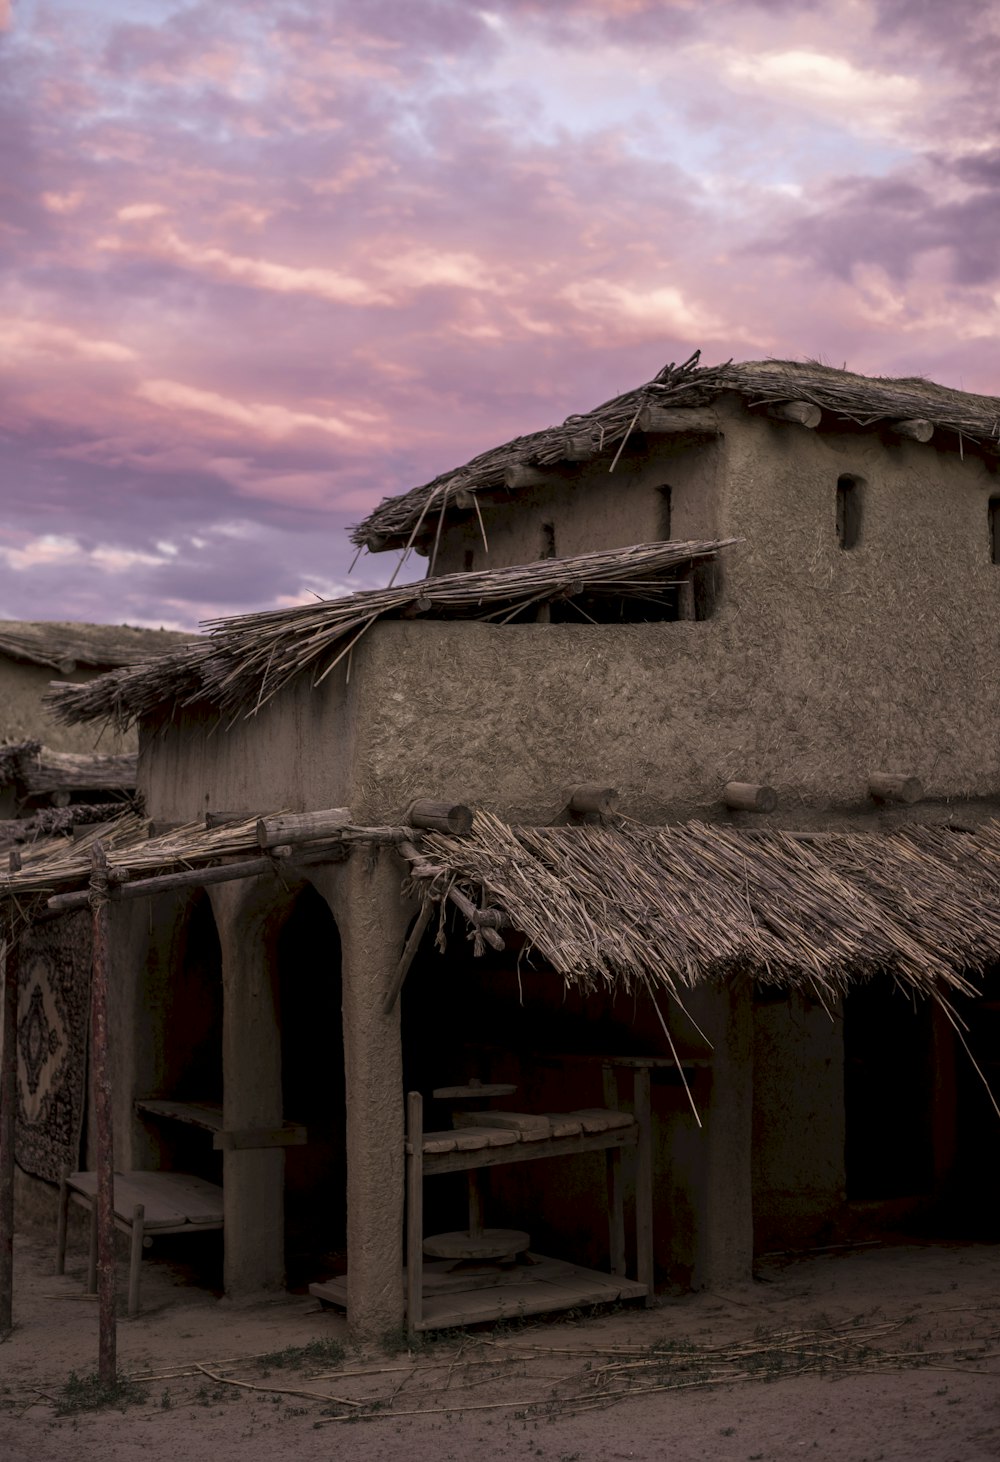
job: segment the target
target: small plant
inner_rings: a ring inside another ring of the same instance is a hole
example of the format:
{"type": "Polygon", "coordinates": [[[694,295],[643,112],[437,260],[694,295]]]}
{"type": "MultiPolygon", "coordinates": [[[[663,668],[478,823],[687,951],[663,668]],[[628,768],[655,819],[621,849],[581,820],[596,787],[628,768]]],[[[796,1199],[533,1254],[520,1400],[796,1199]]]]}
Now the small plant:
{"type": "Polygon", "coordinates": [[[85,1411],[114,1408],[124,1411],[128,1406],[142,1404],[147,1399],[148,1391],[126,1376],[117,1376],[113,1381],[103,1382],[96,1373],[81,1377],[72,1371],[55,1402],[56,1415],[65,1416],[85,1411]]]}
{"type": "Polygon", "coordinates": [[[288,1346],[281,1350],[258,1357],[257,1364],[266,1373],[274,1369],[298,1369],[308,1365],[324,1365],[335,1367],[341,1365],[345,1359],[346,1351],[343,1344],[333,1339],[324,1339],[310,1342],[301,1346],[288,1346]]]}
{"type": "Polygon", "coordinates": [[[165,1388],[162,1393],[160,1401],[160,1409],[167,1410],[171,1409],[173,1404],[171,1395],[169,1389],[165,1388]]]}

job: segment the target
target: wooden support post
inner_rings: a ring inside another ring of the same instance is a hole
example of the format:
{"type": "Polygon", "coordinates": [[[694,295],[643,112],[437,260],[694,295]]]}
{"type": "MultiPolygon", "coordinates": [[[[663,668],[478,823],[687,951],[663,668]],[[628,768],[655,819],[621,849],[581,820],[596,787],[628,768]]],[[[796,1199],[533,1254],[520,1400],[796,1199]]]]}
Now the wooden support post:
{"type": "Polygon", "coordinates": [[[734,781],[726,784],[723,794],[723,800],[726,806],[735,810],[769,813],[775,810],[777,803],[777,794],[773,788],[764,784],[754,784],[734,781]]]}
{"type": "Polygon", "coordinates": [[[467,835],[472,831],[473,813],[471,808],[463,804],[452,804],[448,802],[422,799],[413,802],[407,812],[405,820],[409,825],[456,835],[467,835]]]}
{"type": "Polygon", "coordinates": [[[568,807],[571,812],[580,815],[589,814],[610,815],[616,810],[619,794],[616,789],[598,784],[587,783],[574,786],[569,792],[568,807]]]}
{"type": "Polygon", "coordinates": [[[103,844],[98,839],[91,852],[90,894],[92,917],[91,1058],[96,1126],[96,1155],[97,1189],[95,1197],[97,1252],[97,1285],[99,1300],[99,1379],[107,1385],[116,1379],[116,1283],[114,1193],[114,1153],[109,1019],[110,927],[108,864],[103,844]]]}
{"type": "Polygon", "coordinates": [[[635,1070],[634,1085],[634,1108],[639,1131],[636,1153],[636,1191],[635,1195],[636,1215],[637,1280],[646,1287],[645,1305],[649,1306],[653,1303],[655,1278],[654,1265],[651,1110],[650,1087],[650,1072],[647,1066],[635,1070]]]}
{"type": "Polygon", "coordinates": [[[924,794],[922,784],[918,778],[900,773],[882,773],[872,773],[869,779],[869,791],[872,798],[884,802],[896,802],[911,805],[922,799],[924,794]]]}
{"type": "Polygon", "coordinates": [[[133,1210],[131,1233],[128,1298],[128,1318],[134,1318],[139,1314],[140,1269],[144,1238],[144,1205],[138,1203],[133,1210]]]}
{"type": "Polygon", "coordinates": [[[69,1197],[69,1186],[68,1181],[70,1170],[68,1166],[63,1166],[61,1172],[58,1201],[56,1251],[56,1262],[55,1271],[56,1275],[63,1275],[65,1271],[65,1262],[67,1239],[69,1197]]]}
{"type": "Polygon", "coordinates": [[[691,622],[696,620],[696,609],[693,574],[690,570],[679,579],[677,585],[677,620],[691,622]]]}
{"type": "MultiPolygon", "coordinates": [[[[606,1150],[606,1173],[608,1206],[610,1267],[613,1274],[623,1277],[627,1274],[624,1215],[624,1194],[622,1170],[622,1150],[619,1145],[606,1150]]],[[[603,1104],[606,1110],[618,1111],[620,1100],[616,1070],[609,1064],[602,1066],[603,1104]]]]}
{"type": "Polygon", "coordinates": [[[333,837],[352,824],[352,816],[349,808],[335,808],[299,814],[291,813],[259,819],[257,825],[257,840],[260,847],[265,848],[285,844],[294,844],[317,839],[333,837]]]}
{"type": "Polygon", "coordinates": [[[435,907],[434,903],[429,898],[423,904],[402,952],[392,984],[383,1003],[383,1014],[390,1014],[399,996],[407,974],[429,924],[435,907]]]}
{"type": "Polygon", "coordinates": [[[800,400],[791,400],[771,403],[764,407],[764,414],[776,420],[792,422],[813,429],[818,426],[822,415],[821,408],[811,402],[800,400]]]}
{"type": "Polygon", "coordinates": [[[477,1169],[470,1169],[467,1175],[468,1181],[468,1230],[470,1238],[481,1238],[484,1225],[484,1201],[481,1176],[477,1169]]]}
{"type": "Polygon", "coordinates": [[[696,408],[686,409],[649,403],[640,410],[637,423],[638,429],[645,434],[693,434],[716,435],[720,429],[719,420],[715,412],[708,408],[696,408]]]}
{"type": "Polygon", "coordinates": [[[98,1270],[98,1208],[96,1194],[90,1198],[89,1221],[89,1240],[87,1282],[87,1292],[92,1295],[97,1294],[98,1286],[97,1274],[98,1270]]]}
{"type": "MultiPolygon", "coordinates": [[[[18,942],[14,935],[13,918],[7,918],[4,930],[4,977],[2,997],[2,1063],[0,1067],[0,1338],[9,1334],[13,1326],[14,1154],[17,1090],[17,1048],[18,942]]],[[[13,869],[14,853],[10,861],[13,869]]]]}
{"type": "Polygon", "coordinates": [[[422,1096],[417,1092],[410,1092],[407,1101],[407,1225],[406,1258],[407,1264],[406,1315],[407,1333],[412,1336],[419,1328],[422,1319],[423,1277],[423,1123],[422,1096]]]}
{"type": "Polygon", "coordinates": [[[930,420],[922,418],[914,418],[890,422],[890,430],[897,435],[923,443],[929,442],[934,434],[934,425],[930,420]]]}

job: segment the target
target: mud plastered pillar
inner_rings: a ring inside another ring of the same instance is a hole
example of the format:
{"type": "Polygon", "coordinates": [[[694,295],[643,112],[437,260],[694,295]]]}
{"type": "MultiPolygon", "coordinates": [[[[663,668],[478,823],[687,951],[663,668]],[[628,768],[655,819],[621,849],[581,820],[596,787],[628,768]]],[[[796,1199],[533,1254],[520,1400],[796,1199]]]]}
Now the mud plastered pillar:
{"type": "Polygon", "coordinates": [[[692,993],[686,1002],[712,1046],[712,1080],[700,1138],[701,1154],[692,1281],[695,1288],[711,1288],[749,1280],[752,1274],[753,1234],[751,1147],[753,1091],[752,1064],[752,1008],[750,987],[725,986],[692,993]]]}
{"type": "Polygon", "coordinates": [[[346,1097],[348,1318],[352,1334],[359,1338],[375,1338],[401,1330],[404,1320],[402,1245],[404,1201],[404,1105],[399,1000],[388,1015],[382,1007],[397,966],[414,905],[401,900],[402,865],[391,848],[357,847],[347,862],[334,870],[310,870],[310,879],[331,906],[341,934],[346,1097]]]}
{"type": "MultiPolygon", "coordinates": [[[[223,1127],[229,1132],[282,1127],[281,1044],[275,985],[274,930],[287,895],[273,878],[240,881],[212,888],[211,897],[221,948],[223,988],[223,1127]]],[[[224,1284],[227,1295],[236,1298],[284,1288],[284,1151],[280,1148],[224,1150],[224,1284]]]]}

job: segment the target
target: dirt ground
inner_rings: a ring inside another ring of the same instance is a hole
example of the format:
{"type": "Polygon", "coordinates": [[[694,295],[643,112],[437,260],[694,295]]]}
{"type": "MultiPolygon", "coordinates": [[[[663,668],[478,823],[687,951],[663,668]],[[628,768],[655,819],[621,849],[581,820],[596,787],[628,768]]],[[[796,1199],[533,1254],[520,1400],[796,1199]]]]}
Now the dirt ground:
{"type": "Polygon", "coordinates": [[[359,1462],[520,1459],[567,1462],[667,1459],[676,1462],[817,1458],[861,1462],[979,1462],[1000,1457],[1000,1247],[982,1244],[874,1245],[763,1262],[757,1281],[734,1290],[661,1300],[651,1310],[633,1309],[433,1338],[410,1351],[400,1336],[360,1350],[350,1346],[343,1317],[300,1295],[240,1307],[193,1283],[174,1255],[143,1260],[143,1315],[118,1325],[119,1367],[137,1382],[117,1409],[73,1409],[88,1401],[82,1381],[96,1370],[96,1303],[83,1295],[83,1255],[72,1253],[66,1276],[52,1277],[52,1244],[21,1236],[16,1245],[16,1330],[0,1348],[0,1457],[7,1462],[236,1462],[348,1457],[359,1462]]]}

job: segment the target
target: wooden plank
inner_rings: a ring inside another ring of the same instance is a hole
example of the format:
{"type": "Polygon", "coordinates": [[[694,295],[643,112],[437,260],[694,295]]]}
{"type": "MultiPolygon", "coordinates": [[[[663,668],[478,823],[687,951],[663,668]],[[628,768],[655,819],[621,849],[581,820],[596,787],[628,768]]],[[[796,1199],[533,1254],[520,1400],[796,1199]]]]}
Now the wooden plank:
{"type": "Polygon", "coordinates": [[[438,1132],[428,1132],[423,1134],[423,1152],[437,1154],[452,1152],[456,1149],[456,1135],[452,1129],[438,1132]]]}
{"type": "Polygon", "coordinates": [[[517,1090],[516,1085],[505,1083],[484,1083],[472,1081],[464,1085],[435,1088],[432,1093],[435,1099],[454,1100],[461,1100],[511,1095],[517,1090]]]}
{"type": "Polygon", "coordinates": [[[487,1149],[515,1145],[519,1140],[518,1133],[508,1128],[494,1128],[483,1125],[469,1125],[455,1128],[455,1144],[457,1151],[461,1153],[482,1151],[487,1149]]]}
{"type": "Polygon", "coordinates": [[[551,1123],[545,1115],[490,1110],[475,1112],[455,1112],[454,1117],[455,1128],[488,1127],[513,1131],[519,1140],[527,1142],[544,1140],[552,1136],[551,1123]]]}
{"type": "Polygon", "coordinates": [[[606,1109],[580,1109],[568,1114],[580,1120],[584,1133],[591,1134],[614,1131],[630,1127],[634,1119],[630,1113],[606,1109]]]}
{"type": "Polygon", "coordinates": [[[578,1119],[564,1113],[545,1113],[550,1123],[552,1138],[578,1137],[583,1131],[582,1122],[578,1119]]]}
{"type": "Polygon", "coordinates": [[[581,1268],[558,1260],[540,1259],[536,1265],[519,1268],[521,1282],[456,1294],[425,1297],[422,1330],[460,1326],[589,1305],[644,1297],[644,1288],[634,1281],[581,1268]]]}
{"type": "Polygon", "coordinates": [[[456,1151],[438,1156],[427,1154],[425,1160],[425,1171],[428,1175],[464,1171],[477,1167],[483,1168],[546,1158],[568,1157],[585,1153],[601,1151],[616,1145],[632,1147],[637,1142],[638,1129],[633,1123],[629,1128],[590,1134],[582,1133],[576,1137],[529,1143],[518,1142],[492,1150],[456,1151]]]}
{"type": "Polygon", "coordinates": [[[161,1099],[143,1099],[136,1100],[135,1105],[137,1111],[168,1120],[172,1120],[191,1125],[213,1132],[221,1132],[223,1125],[223,1111],[221,1102],[184,1102],[161,1099]]]}
{"type": "MultiPolygon", "coordinates": [[[[114,1174],[114,1213],[117,1218],[129,1223],[135,1206],[142,1203],[145,1210],[145,1225],[147,1229],[176,1225],[208,1223],[221,1223],[223,1216],[223,1192],[221,1188],[193,1175],[161,1172],[134,1171],[114,1174]]],[[[71,1173],[67,1181],[70,1189],[91,1200],[97,1190],[97,1174],[93,1172],[71,1173]]]]}

